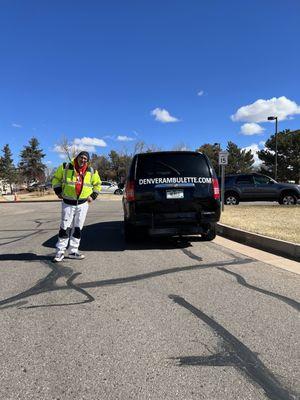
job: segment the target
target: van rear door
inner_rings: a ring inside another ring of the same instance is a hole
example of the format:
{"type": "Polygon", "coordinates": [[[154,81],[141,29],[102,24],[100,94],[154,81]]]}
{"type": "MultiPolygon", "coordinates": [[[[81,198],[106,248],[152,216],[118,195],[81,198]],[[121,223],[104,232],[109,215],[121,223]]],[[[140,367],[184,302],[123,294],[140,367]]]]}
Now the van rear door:
{"type": "Polygon", "coordinates": [[[206,157],[202,154],[194,152],[159,152],[157,153],[151,153],[139,154],[136,162],[135,187],[135,196],[137,211],[146,212],[148,208],[155,212],[160,212],[168,210],[169,212],[188,211],[195,208],[196,205],[202,204],[212,198],[212,176],[210,167],[206,157]]]}

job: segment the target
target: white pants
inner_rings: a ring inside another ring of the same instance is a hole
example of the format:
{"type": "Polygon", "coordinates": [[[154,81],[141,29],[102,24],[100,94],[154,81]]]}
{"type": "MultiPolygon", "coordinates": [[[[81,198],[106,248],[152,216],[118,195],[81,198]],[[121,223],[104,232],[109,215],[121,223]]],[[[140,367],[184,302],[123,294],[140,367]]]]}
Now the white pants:
{"type": "Polygon", "coordinates": [[[89,206],[88,202],[78,205],[69,205],[62,202],[61,222],[60,227],[59,236],[56,245],[57,250],[62,251],[66,250],[69,243],[69,249],[68,249],[70,253],[77,252],[79,247],[81,237],[80,233],[83,227],[89,206]],[[69,237],[69,231],[71,232],[69,237]]]}

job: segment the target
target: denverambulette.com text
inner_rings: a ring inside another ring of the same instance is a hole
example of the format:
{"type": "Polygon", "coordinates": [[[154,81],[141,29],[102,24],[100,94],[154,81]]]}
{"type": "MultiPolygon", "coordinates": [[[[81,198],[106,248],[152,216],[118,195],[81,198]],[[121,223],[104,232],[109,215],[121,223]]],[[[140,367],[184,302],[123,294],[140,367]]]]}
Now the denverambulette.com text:
{"type": "Polygon", "coordinates": [[[211,178],[209,177],[173,177],[169,178],[153,178],[139,179],[139,185],[154,184],[170,184],[183,183],[211,183],[211,178]]]}

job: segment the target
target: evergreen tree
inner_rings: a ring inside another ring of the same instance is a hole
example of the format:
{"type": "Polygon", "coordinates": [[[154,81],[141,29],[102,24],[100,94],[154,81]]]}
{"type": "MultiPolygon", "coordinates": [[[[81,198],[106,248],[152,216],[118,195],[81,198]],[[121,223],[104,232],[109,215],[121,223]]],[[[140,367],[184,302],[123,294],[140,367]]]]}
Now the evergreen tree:
{"type": "Polygon", "coordinates": [[[24,147],[20,154],[21,160],[19,163],[19,170],[26,182],[29,184],[36,181],[43,181],[45,178],[45,173],[46,165],[41,161],[45,156],[41,148],[39,150],[39,141],[34,137],[29,140],[29,145],[24,147]]]}
{"type": "MultiPolygon", "coordinates": [[[[243,150],[234,143],[229,141],[227,145],[228,157],[228,164],[226,167],[226,174],[235,173],[247,173],[252,170],[252,166],[254,162],[254,158],[250,150],[249,151],[243,150]]],[[[199,147],[196,151],[199,151],[207,155],[211,162],[216,173],[220,175],[219,159],[219,155],[220,149],[219,144],[215,143],[216,144],[205,144],[199,147]]]]}
{"type": "MultiPolygon", "coordinates": [[[[300,130],[293,131],[285,130],[277,134],[277,177],[278,181],[295,181],[296,183],[300,183],[300,130]]],[[[259,159],[263,161],[263,165],[261,167],[260,172],[264,173],[273,177],[275,176],[275,135],[271,135],[269,139],[266,142],[265,149],[258,152],[259,159]]]]}
{"type": "Polygon", "coordinates": [[[229,141],[227,146],[228,156],[228,164],[226,167],[226,174],[247,173],[252,172],[252,167],[254,163],[254,159],[253,155],[250,150],[247,151],[238,147],[235,143],[229,141]]]}
{"type": "Polygon", "coordinates": [[[0,159],[0,177],[3,181],[3,183],[9,185],[10,187],[11,193],[12,191],[12,184],[17,182],[16,181],[17,176],[16,178],[17,172],[16,174],[16,169],[13,163],[12,154],[8,144],[7,144],[2,148],[3,155],[0,159]]]}
{"type": "Polygon", "coordinates": [[[219,164],[218,166],[219,153],[220,149],[219,144],[215,143],[216,144],[210,144],[206,143],[199,147],[196,151],[204,153],[209,159],[212,164],[213,167],[217,174],[219,173],[219,164]]]}

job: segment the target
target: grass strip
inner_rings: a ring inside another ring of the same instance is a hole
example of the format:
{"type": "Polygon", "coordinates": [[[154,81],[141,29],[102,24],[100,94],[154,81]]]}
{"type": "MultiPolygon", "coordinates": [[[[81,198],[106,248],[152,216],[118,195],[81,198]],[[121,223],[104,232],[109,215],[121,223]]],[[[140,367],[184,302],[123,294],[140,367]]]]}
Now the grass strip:
{"type": "Polygon", "coordinates": [[[248,206],[239,204],[238,206],[225,206],[224,212],[222,214],[220,222],[229,226],[247,231],[298,244],[300,243],[300,209],[299,205],[293,206],[267,205],[268,206],[254,205],[248,206]]]}

